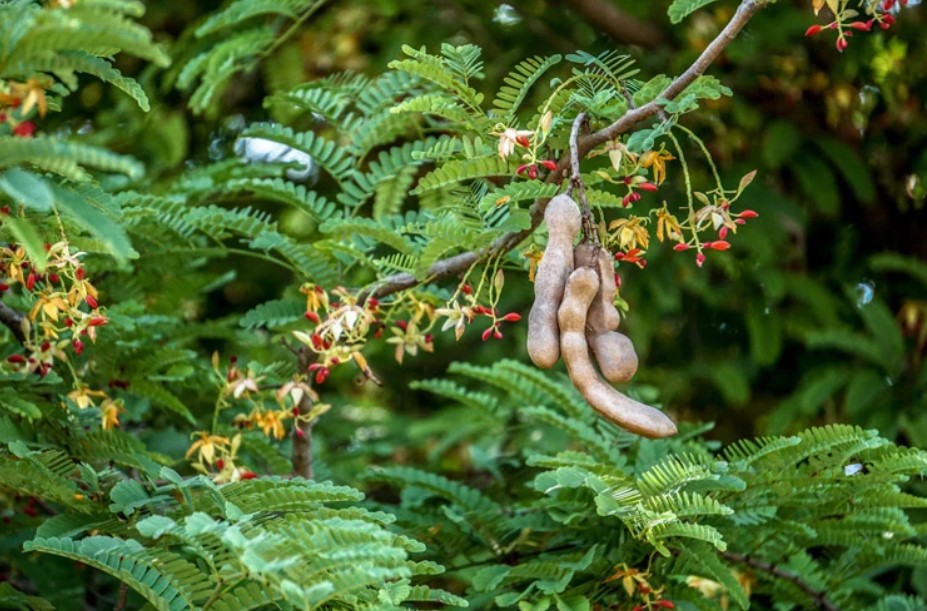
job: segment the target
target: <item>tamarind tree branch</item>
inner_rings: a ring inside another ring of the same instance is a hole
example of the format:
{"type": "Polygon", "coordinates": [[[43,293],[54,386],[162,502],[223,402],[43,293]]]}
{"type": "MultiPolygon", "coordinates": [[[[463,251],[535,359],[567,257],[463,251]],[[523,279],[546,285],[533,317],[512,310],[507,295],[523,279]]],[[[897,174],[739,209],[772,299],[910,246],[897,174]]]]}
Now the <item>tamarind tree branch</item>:
{"type": "Polygon", "coordinates": [[[22,322],[24,318],[23,314],[2,302],[0,302],[0,322],[9,329],[20,344],[24,344],[26,339],[22,326],[22,322]]]}
{"type": "MultiPolygon", "coordinates": [[[[577,157],[583,158],[594,148],[627,132],[640,123],[660,113],[663,104],[674,99],[711,66],[757,12],[766,5],[766,0],[743,0],[727,24],[686,70],[678,76],[653,100],[639,107],[631,109],[611,124],[577,141],[577,157]]],[[[530,226],[526,229],[505,234],[496,239],[490,246],[474,251],[468,251],[437,261],[430,267],[426,276],[420,279],[410,273],[400,273],[389,276],[361,291],[360,300],[370,297],[382,297],[417,286],[423,282],[439,280],[465,271],[478,261],[510,251],[532,234],[541,223],[548,199],[537,199],[529,208],[530,226]]],[[[547,183],[560,183],[570,172],[571,156],[568,150],[561,158],[556,167],[546,178],[547,183]]]]}
{"type": "Polygon", "coordinates": [[[827,611],[840,611],[836,605],[828,600],[824,591],[816,589],[796,574],[781,568],[773,564],[757,558],[736,552],[725,551],[719,553],[722,557],[736,563],[745,565],[762,571],[776,578],[788,581],[800,589],[813,600],[817,608],[827,611]]]}
{"type": "Polygon", "coordinates": [[[662,41],[664,37],[663,32],[654,25],[626,13],[615,5],[612,0],[565,0],[566,5],[581,16],[589,24],[618,41],[650,48],[657,47],[662,41]]]}

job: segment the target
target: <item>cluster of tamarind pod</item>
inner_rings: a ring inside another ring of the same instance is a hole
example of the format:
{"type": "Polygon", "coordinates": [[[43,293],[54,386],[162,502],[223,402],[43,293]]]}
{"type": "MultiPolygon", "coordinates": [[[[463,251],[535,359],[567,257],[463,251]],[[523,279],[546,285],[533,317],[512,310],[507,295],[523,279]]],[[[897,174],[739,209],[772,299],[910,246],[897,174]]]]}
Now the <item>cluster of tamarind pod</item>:
{"type": "Polygon", "coordinates": [[[662,438],[677,434],[676,424],[661,411],[627,397],[602,379],[592,361],[593,355],[605,380],[616,383],[626,382],[637,372],[638,358],[631,339],[616,331],[621,318],[613,303],[617,290],[611,255],[603,246],[585,241],[573,246],[582,224],[582,215],[575,201],[566,193],[555,196],[548,204],[544,215],[550,237],[535,277],[535,299],[529,315],[527,348],[529,356],[537,367],[552,368],[562,356],[572,382],[590,405],[607,420],[631,432],[650,438],[662,438]]]}

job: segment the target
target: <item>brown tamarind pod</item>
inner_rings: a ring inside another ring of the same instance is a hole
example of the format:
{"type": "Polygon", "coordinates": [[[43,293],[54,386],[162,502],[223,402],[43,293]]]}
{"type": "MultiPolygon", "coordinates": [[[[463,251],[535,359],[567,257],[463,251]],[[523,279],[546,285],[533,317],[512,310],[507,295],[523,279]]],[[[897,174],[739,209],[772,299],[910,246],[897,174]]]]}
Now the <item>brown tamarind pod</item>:
{"type": "Polygon", "coordinates": [[[581,226],[581,215],[577,205],[567,194],[560,194],[550,201],[545,211],[545,221],[548,227],[549,241],[537,270],[534,286],[535,297],[528,319],[527,351],[534,364],[542,368],[554,367],[560,356],[560,337],[557,316],[567,278],[573,269],[573,241],[581,226]]]}
{"type": "Polygon", "coordinates": [[[650,438],[662,438],[677,434],[677,427],[670,418],[660,411],[629,398],[611,387],[600,378],[590,358],[586,335],[586,325],[587,313],[599,288],[599,274],[591,267],[578,267],[568,278],[558,316],[561,339],[561,352],[571,380],[590,405],[607,420],[631,432],[650,438]]]}
{"type": "Polygon", "coordinates": [[[606,248],[589,243],[584,243],[576,246],[574,250],[574,263],[576,267],[587,266],[595,268],[599,274],[600,284],[587,315],[586,331],[587,339],[603,377],[610,382],[617,383],[627,382],[636,373],[638,366],[638,358],[632,342],[628,337],[616,331],[620,321],[620,315],[613,303],[617,290],[611,255],[606,248]]]}
{"type": "Polygon", "coordinates": [[[631,340],[625,335],[616,331],[610,331],[601,333],[591,334],[587,331],[587,340],[601,372],[605,379],[614,383],[624,383],[631,379],[635,374],[638,368],[639,360],[631,340]]]}
{"type": "Polygon", "coordinates": [[[599,288],[589,310],[587,320],[587,329],[593,333],[599,333],[616,330],[620,322],[620,315],[613,303],[617,292],[617,288],[610,253],[604,247],[590,243],[583,243],[576,246],[574,250],[574,267],[586,266],[594,268],[598,272],[600,280],[599,288]]]}

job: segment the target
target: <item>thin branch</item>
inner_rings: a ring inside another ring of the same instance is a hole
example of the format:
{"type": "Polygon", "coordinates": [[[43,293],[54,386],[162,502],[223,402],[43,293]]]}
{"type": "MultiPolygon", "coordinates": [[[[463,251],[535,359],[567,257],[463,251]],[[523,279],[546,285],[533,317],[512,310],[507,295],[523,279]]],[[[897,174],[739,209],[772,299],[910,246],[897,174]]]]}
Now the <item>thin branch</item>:
{"type": "Polygon", "coordinates": [[[728,560],[760,570],[776,578],[792,583],[810,597],[814,602],[817,608],[827,611],[840,611],[836,605],[828,600],[825,591],[816,589],[796,574],[781,568],[773,564],[757,558],[736,552],[724,551],[719,554],[728,560]]]}
{"type": "Polygon", "coordinates": [[[616,40],[629,44],[638,45],[649,48],[655,48],[663,41],[664,35],[662,31],[652,24],[629,15],[616,6],[612,0],[564,0],[570,9],[578,13],[590,25],[616,40]]]}
{"type": "Polygon", "coordinates": [[[570,184],[568,191],[570,195],[575,187],[578,193],[582,218],[583,242],[591,240],[595,245],[599,243],[596,225],[587,199],[585,185],[582,179],[578,146],[579,133],[584,127],[588,128],[588,114],[582,111],[573,122],[569,142],[571,171],[570,184]]]}
{"type": "Polygon", "coordinates": [[[26,340],[22,325],[24,318],[23,314],[2,302],[0,302],[0,322],[9,329],[19,343],[24,344],[26,340]]]}
{"type": "MultiPolygon", "coordinates": [[[[655,100],[629,111],[616,121],[604,128],[578,140],[577,155],[581,158],[586,156],[592,149],[629,131],[642,122],[660,113],[662,104],[677,97],[715,61],[758,11],[765,6],[764,0],[743,0],[729,22],[688,69],[673,80],[670,84],[655,100]]],[[[548,199],[537,199],[529,209],[531,223],[527,229],[506,234],[498,238],[489,246],[479,250],[464,252],[436,262],[429,268],[427,276],[422,280],[409,273],[393,274],[361,292],[361,299],[371,296],[382,297],[417,286],[423,282],[435,281],[461,273],[479,261],[510,251],[535,231],[542,221],[548,199]]],[[[568,151],[560,159],[555,170],[548,175],[545,182],[559,184],[568,174],[570,166],[570,155],[568,151]]]]}
{"type": "Polygon", "coordinates": [[[114,611],[122,611],[126,608],[128,592],[128,586],[126,582],[121,582],[119,589],[118,599],[114,607],[114,611]]]}
{"type": "MultiPolygon", "coordinates": [[[[309,421],[299,418],[293,432],[293,444],[291,457],[292,475],[310,480],[314,478],[312,450],[312,431],[314,420],[309,421]]],[[[315,356],[306,346],[301,346],[297,351],[297,360],[300,373],[305,373],[310,365],[315,361],[315,356]]],[[[304,393],[297,407],[300,416],[305,416],[311,411],[313,403],[308,393],[304,393]]]]}

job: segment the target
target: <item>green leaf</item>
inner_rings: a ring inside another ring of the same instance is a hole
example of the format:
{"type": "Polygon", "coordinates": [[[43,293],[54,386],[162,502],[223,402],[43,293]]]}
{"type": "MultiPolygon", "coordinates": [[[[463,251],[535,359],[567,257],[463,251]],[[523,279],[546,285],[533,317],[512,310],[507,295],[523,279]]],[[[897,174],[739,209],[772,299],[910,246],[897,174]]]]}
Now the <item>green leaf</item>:
{"type": "Polygon", "coordinates": [[[137,258],[138,254],[132,247],[125,230],[119,225],[107,214],[73,191],[59,188],[56,191],[57,208],[67,218],[73,221],[86,232],[106,246],[107,250],[116,260],[119,264],[124,266],[129,259],[137,258]]]}
{"type": "Polygon", "coordinates": [[[23,246],[29,260],[37,272],[41,273],[45,271],[47,264],[47,254],[44,248],[44,242],[35,228],[27,219],[19,217],[9,216],[3,219],[3,227],[7,229],[13,236],[16,242],[23,246]]]}
{"type": "Polygon", "coordinates": [[[13,168],[0,175],[0,188],[8,194],[15,202],[28,208],[43,212],[51,211],[54,199],[51,188],[45,180],[26,170],[18,168],[13,168]]]}
{"type": "Polygon", "coordinates": [[[691,13],[714,2],[716,0],[674,0],[668,10],[668,15],[672,23],[676,24],[680,22],[691,13]]]}

